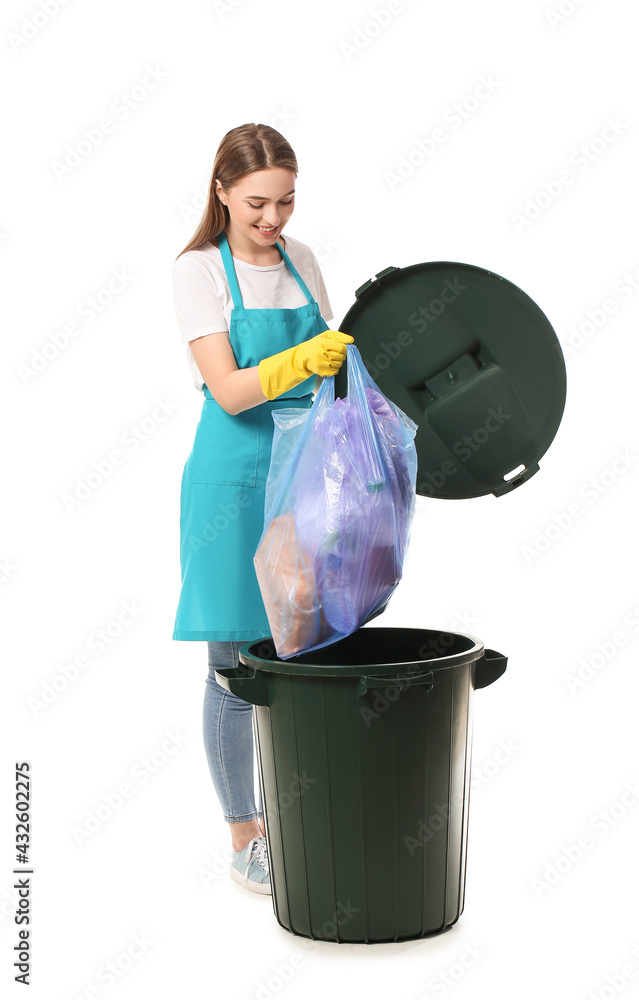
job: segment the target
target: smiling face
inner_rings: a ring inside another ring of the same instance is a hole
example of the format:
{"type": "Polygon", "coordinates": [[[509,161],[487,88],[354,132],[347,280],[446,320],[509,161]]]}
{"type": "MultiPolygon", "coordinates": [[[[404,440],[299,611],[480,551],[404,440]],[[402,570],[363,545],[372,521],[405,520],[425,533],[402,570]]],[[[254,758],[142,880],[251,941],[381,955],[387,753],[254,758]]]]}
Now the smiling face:
{"type": "Polygon", "coordinates": [[[221,202],[227,206],[230,219],[227,229],[227,236],[242,253],[259,253],[258,248],[265,248],[274,245],[294,210],[294,192],[296,176],[293,170],[276,167],[253,172],[244,177],[230,188],[224,189],[216,178],[216,193],[221,202]]]}

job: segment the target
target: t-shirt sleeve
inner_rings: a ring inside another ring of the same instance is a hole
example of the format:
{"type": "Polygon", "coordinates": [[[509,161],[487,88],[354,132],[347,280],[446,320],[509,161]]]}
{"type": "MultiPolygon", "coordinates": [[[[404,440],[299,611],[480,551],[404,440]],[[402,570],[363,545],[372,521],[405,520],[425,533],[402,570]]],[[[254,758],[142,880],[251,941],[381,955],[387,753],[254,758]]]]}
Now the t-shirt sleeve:
{"type": "Polygon", "coordinates": [[[334,317],[323,278],[319,265],[315,256],[311,251],[312,266],[315,273],[317,287],[319,291],[318,304],[322,318],[328,323],[333,320],[334,317]]]}
{"type": "Polygon", "coordinates": [[[318,266],[318,283],[320,292],[319,305],[321,314],[324,320],[328,322],[332,321],[334,317],[326,289],[321,272],[318,266]]]}
{"type": "Polygon", "coordinates": [[[174,307],[178,325],[181,333],[182,341],[186,343],[198,337],[227,330],[227,325],[223,313],[222,302],[212,276],[191,259],[184,255],[175,260],[171,269],[174,307]]]}

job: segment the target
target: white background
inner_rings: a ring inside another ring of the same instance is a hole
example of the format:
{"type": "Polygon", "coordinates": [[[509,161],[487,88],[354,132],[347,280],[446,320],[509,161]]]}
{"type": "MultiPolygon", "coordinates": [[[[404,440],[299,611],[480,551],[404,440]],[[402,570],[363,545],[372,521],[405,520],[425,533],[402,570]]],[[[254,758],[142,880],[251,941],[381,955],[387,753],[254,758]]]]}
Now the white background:
{"type": "Polygon", "coordinates": [[[33,801],[32,993],[37,998],[223,997],[227,1000],[364,995],[371,997],[606,997],[639,995],[639,929],[636,922],[639,767],[637,734],[639,591],[636,574],[638,229],[636,11],[630,1],[332,2],[70,2],[12,2],[3,5],[3,204],[0,218],[4,363],[0,372],[4,480],[0,529],[3,697],[2,854],[0,869],[0,978],[4,995],[24,995],[14,983],[14,762],[31,761],[33,801]],[[406,572],[383,624],[468,631],[510,657],[505,677],[476,695],[466,908],[452,931],[423,941],[369,946],[309,942],[278,926],[270,898],[248,893],[227,877],[229,836],[208,773],[200,732],[207,646],[170,639],[179,590],[179,482],[202,404],[188,373],[171,302],[170,266],[199,223],[217,144],[229,129],[249,121],[270,123],[285,134],[298,156],[297,207],[287,230],[318,253],[338,327],[361,283],[385,267],[448,259],[489,268],[524,289],[548,316],[564,348],[569,381],[565,417],[536,477],[510,495],[463,501],[420,500],[406,572]],[[76,832],[124,781],[134,792],[79,844],[76,832]],[[116,450],[122,459],[71,511],[64,499],[116,450]],[[139,609],[101,654],[91,649],[95,630],[115,624],[125,602],[139,609]],[[420,161],[414,151],[440,126],[446,139],[420,161]],[[96,146],[80,142],[107,117],[113,125],[96,146]],[[155,751],[158,765],[145,782],[132,776],[155,751]],[[147,436],[134,451],[124,444],[143,421],[147,436]],[[84,653],[84,666],[65,685],[63,669],[84,653]],[[459,127],[444,124],[458,101],[466,114],[459,127]],[[580,840],[591,846],[572,862],[564,851],[580,840]],[[169,732],[183,740],[169,756],[160,752],[169,732]],[[117,962],[118,976],[110,986],[103,979],[106,963],[117,962]],[[120,118],[120,94],[132,95],[133,110],[120,118]],[[98,292],[103,304],[91,318],[85,303],[98,292]],[[78,165],[57,170],[79,145],[78,165]],[[143,954],[133,947],[135,934],[149,943],[143,954]],[[114,271],[129,277],[108,292],[114,271]],[[405,163],[403,180],[388,180],[405,163]]]}

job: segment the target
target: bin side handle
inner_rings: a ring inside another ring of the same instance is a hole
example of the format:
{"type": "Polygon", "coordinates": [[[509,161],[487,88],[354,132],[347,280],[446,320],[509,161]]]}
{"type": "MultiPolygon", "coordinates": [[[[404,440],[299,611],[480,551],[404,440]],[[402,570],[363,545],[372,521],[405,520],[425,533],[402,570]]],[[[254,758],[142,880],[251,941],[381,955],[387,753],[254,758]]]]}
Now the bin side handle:
{"type": "Polygon", "coordinates": [[[472,682],[474,690],[488,686],[502,676],[506,669],[508,658],[502,654],[490,649],[485,649],[483,656],[473,663],[473,675],[472,682]]]}
{"type": "Polygon", "coordinates": [[[370,688],[396,688],[402,690],[407,687],[421,685],[426,686],[429,692],[433,685],[433,670],[418,674],[410,674],[401,676],[393,675],[379,676],[381,675],[369,676],[364,675],[360,676],[357,690],[358,696],[363,696],[370,688]]]}
{"type": "Polygon", "coordinates": [[[240,663],[236,668],[215,669],[215,676],[219,684],[241,699],[254,705],[268,705],[268,695],[266,679],[263,673],[255,668],[250,667],[240,663]]]}

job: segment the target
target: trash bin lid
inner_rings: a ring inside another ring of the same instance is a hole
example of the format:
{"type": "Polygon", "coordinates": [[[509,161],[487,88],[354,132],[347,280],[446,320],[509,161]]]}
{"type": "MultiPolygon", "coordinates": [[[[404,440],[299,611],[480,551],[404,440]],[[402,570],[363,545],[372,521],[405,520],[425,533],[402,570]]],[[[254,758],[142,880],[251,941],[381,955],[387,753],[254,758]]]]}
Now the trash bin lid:
{"type": "MultiPolygon", "coordinates": [[[[546,315],[525,292],[503,277],[477,266],[446,261],[386,268],[355,290],[356,301],[338,328],[354,337],[369,373],[384,394],[418,424],[416,443],[418,459],[417,494],[445,499],[471,498],[491,493],[498,497],[521,485],[539,470],[539,460],[550,446],[563,415],[566,393],[566,370],[560,344],[546,315]]],[[[345,396],[346,378],[342,370],[336,377],[336,393],[345,396]]]]}

